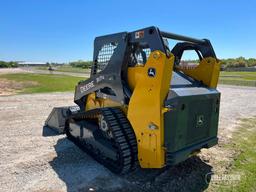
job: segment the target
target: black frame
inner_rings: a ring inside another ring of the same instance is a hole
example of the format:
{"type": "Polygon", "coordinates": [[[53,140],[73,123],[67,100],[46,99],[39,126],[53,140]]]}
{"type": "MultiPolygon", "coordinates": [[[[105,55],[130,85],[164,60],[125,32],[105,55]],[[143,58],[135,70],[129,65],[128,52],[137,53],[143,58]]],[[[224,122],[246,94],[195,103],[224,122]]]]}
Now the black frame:
{"type": "Polygon", "coordinates": [[[134,31],[129,33],[125,32],[102,36],[95,38],[94,45],[94,52],[93,59],[94,63],[91,70],[91,77],[84,81],[79,82],[76,88],[74,101],[83,111],[86,98],[89,93],[96,92],[97,97],[106,98],[116,101],[122,104],[128,104],[131,93],[127,84],[127,70],[130,57],[133,51],[134,47],[139,46],[145,48],[150,48],[151,52],[158,50],[164,52],[169,57],[170,52],[168,47],[164,43],[163,38],[166,38],[175,40],[186,41],[181,43],[177,43],[175,47],[171,51],[177,60],[180,60],[184,50],[194,50],[201,53],[203,57],[208,57],[210,56],[216,58],[216,56],[209,40],[205,39],[198,39],[161,31],[155,26],[150,27],[134,31]],[[117,46],[106,67],[97,74],[97,59],[100,51],[103,46],[108,43],[111,43],[116,41],[117,46]],[[115,94],[107,94],[100,91],[106,87],[110,88],[115,94]]]}

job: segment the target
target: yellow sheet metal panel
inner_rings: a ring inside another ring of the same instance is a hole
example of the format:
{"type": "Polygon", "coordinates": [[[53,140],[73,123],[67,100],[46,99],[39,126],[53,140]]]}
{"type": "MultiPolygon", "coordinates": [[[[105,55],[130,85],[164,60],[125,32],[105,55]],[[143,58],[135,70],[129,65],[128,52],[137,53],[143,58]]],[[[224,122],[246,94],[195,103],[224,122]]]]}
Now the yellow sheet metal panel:
{"type": "Polygon", "coordinates": [[[158,159],[157,153],[155,152],[157,148],[157,136],[154,134],[149,133],[145,132],[147,133],[143,134],[142,135],[140,143],[143,146],[149,146],[143,150],[147,151],[146,152],[145,154],[149,155],[148,156],[148,160],[149,158],[151,162],[147,162],[147,167],[151,167],[152,162],[156,162],[158,159]]]}
{"type": "Polygon", "coordinates": [[[169,91],[170,82],[174,63],[174,57],[172,54],[168,59],[165,54],[159,51],[153,51],[150,55],[148,60],[144,67],[133,67],[128,70],[128,81],[133,93],[130,100],[128,108],[128,113],[127,115],[136,135],[138,147],[138,158],[142,168],[162,168],[165,164],[164,136],[163,109],[164,101],[169,91]]]}
{"type": "Polygon", "coordinates": [[[131,90],[134,90],[136,83],[137,81],[138,83],[138,79],[140,79],[144,74],[145,69],[144,66],[139,66],[135,67],[129,67],[128,70],[128,83],[131,90]]]}
{"type": "MultiPolygon", "coordinates": [[[[87,98],[86,105],[85,105],[86,107],[86,111],[97,108],[108,107],[119,107],[122,105],[118,102],[116,102],[114,101],[109,99],[97,98],[96,97],[96,93],[94,92],[90,94],[89,94],[87,98]]],[[[122,106],[123,109],[126,106],[122,106]]]]}
{"type": "Polygon", "coordinates": [[[87,100],[85,105],[86,111],[93,109],[102,107],[102,104],[100,100],[96,99],[96,95],[95,97],[96,93],[94,92],[92,93],[87,96],[87,100]]]}
{"type": "Polygon", "coordinates": [[[220,70],[220,62],[215,59],[216,58],[209,57],[201,60],[198,66],[191,68],[181,66],[177,67],[177,69],[183,72],[187,75],[199,81],[201,81],[206,85],[211,88],[216,88],[218,82],[220,70]]]}

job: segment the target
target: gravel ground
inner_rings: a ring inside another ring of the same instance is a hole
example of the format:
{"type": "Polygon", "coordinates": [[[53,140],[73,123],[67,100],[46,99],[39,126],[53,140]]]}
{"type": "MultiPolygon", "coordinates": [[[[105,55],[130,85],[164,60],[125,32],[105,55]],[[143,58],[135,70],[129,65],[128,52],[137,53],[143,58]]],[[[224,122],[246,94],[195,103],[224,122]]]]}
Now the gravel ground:
{"type": "Polygon", "coordinates": [[[208,150],[204,150],[199,155],[189,159],[173,168],[168,168],[160,170],[139,170],[134,173],[124,176],[118,176],[113,174],[76,147],[63,136],[43,137],[42,132],[44,121],[54,106],[62,106],[73,105],[73,93],[57,93],[7,96],[0,96],[0,126],[1,130],[0,135],[0,192],[19,191],[94,191],[160,191],[194,191],[211,190],[204,178],[206,174],[212,171],[220,171],[226,168],[219,163],[223,160],[227,162],[231,161],[233,152],[222,150],[221,145],[230,140],[238,122],[239,118],[254,116],[256,115],[256,89],[247,87],[219,86],[222,95],[220,117],[220,127],[219,131],[220,143],[219,145],[208,150]]]}

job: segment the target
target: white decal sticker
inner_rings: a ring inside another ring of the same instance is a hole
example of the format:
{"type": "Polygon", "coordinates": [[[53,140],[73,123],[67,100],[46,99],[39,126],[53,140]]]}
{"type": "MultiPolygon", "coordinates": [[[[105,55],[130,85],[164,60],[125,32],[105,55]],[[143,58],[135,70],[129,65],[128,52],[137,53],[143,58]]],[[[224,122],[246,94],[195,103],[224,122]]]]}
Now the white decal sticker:
{"type": "Polygon", "coordinates": [[[135,39],[143,38],[144,36],[144,31],[139,31],[135,32],[135,39]]]}
{"type": "Polygon", "coordinates": [[[100,81],[104,80],[104,76],[100,76],[96,78],[96,82],[99,83],[100,81]]]}

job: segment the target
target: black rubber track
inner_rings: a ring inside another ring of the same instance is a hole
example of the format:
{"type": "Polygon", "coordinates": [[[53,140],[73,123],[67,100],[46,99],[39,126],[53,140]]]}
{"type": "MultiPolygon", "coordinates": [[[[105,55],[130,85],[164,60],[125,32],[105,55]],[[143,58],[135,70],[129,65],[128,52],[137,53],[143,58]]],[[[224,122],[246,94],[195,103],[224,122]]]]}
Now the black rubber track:
{"type": "Polygon", "coordinates": [[[133,170],[137,167],[138,163],[137,156],[137,147],[136,138],[132,128],[129,122],[123,112],[118,108],[99,108],[101,109],[96,109],[85,112],[80,112],[76,114],[70,116],[66,123],[66,132],[68,139],[75,143],[78,147],[87,153],[97,161],[102,164],[113,172],[117,174],[124,174],[129,172],[133,170]],[[99,149],[94,148],[94,146],[90,146],[86,144],[86,140],[77,138],[72,136],[69,131],[69,121],[91,120],[93,119],[98,120],[98,115],[103,115],[113,136],[113,145],[116,146],[117,152],[117,160],[110,159],[102,156],[99,149]]]}
{"type": "Polygon", "coordinates": [[[131,150],[131,155],[132,161],[131,170],[135,170],[138,166],[138,158],[137,153],[138,155],[137,145],[137,141],[133,129],[125,115],[119,108],[110,108],[119,124],[122,128],[124,130],[124,134],[131,150]]]}

